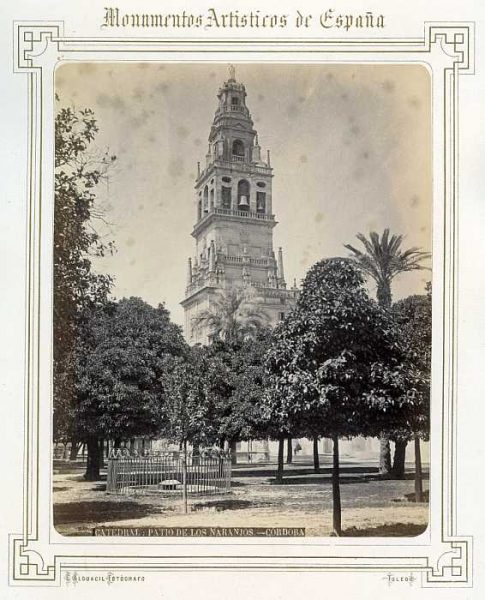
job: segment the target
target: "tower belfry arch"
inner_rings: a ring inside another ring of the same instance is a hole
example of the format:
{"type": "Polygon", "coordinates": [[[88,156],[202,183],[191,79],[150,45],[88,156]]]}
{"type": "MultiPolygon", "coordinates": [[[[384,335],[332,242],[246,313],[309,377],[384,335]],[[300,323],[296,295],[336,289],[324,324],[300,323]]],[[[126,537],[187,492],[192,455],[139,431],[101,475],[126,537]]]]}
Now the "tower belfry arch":
{"type": "Polygon", "coordinates": [[[213,301],[222,290],[251,287],[256,292],[252,295],[274,324],[283,318],[295,303],[298,293],[297,287],[287,289],[283,267],[283,251],[279,248],[277,260],[273,246],[273,230],[277,223],[273,211],[272,183],[273,171],[268,156],[266,161],[262,160],[258,136],[246,102],[247,93],[244,84],[237,81],[235,67],[229,64],[229,76],[217,93],[218,104],[209,133],[207,154],[204,168],[199,168],[195,186],[195,222],[192,232],[196,247],[195,256],[189,260],[188,275],[185,297],[181,303],[185,311],[185,335],[189,343],[208,343],[211,331],[193,327],[194,320],[200,312],[210,308],[213,301]]]}

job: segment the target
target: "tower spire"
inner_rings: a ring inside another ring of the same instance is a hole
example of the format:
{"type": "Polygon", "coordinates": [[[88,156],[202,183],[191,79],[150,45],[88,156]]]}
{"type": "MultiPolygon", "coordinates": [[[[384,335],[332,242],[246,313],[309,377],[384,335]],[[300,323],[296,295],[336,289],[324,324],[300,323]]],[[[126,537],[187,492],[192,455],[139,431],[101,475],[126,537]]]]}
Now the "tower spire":
{"type": "Polygon", "coordinates": [[[279,286],[284,287],[286,286],[285,277],[284,278],[283,256],[282,249],[280,246],[278,250],[277,270],[278,282],[279,286]]]}
{"type": "Polygon", "coordinates": [[[214,240],[211,240],[211,242],[209,248],[209,272],[211,272],[215,271],[215,264],[216,260],[215,251],[215,247],[214,240]]]}
{"type": "Polygon", "coordinates": [[[187,286],[190,286],[192,282],[192,262],[191,258],[188,258],[187,280],[187,286]]]}
{"type": "Polygon", "coordinates": [[[259,145],[258,139],[258,135],[256,134],[254,142],[254,148],[253,146],[252,156],[253,162],[260,163],[261,161],[261,148],[259,145]]]}

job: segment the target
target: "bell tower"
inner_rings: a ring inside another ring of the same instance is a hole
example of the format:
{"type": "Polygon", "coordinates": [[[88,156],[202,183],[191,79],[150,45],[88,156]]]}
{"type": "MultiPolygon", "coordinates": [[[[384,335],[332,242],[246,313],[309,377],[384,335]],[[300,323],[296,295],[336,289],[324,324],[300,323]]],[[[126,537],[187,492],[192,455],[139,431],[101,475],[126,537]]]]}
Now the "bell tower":
{"type": "Polygon", "coordinates": [[[269,315],[273,324],[280,320],[296,301],[298,291],[295,287],[287,291],[284,275],[282,250],[279,248],[277,260],[273,247],[273,228],[277,225],[272,208],[272,183],[273,173],[268,150],[266,161],[262,160],[261,149],[251,116],[246,104],[246,87],[237,81],[234,66],[229,66],[229,77],[217,94],[218,104],[210,131],[204,169],[198,165],[198,174],[195,184],[195,223],[192,233],[196,243],[195,257],[189,261],[185,300],[181,303],[185,310],[185,335],[189,343],[207,343],[209,331],[193,331],[192,322],[197,313],[210,307],[212,298],[221,290],[233,287],[253,287],[265,313],[269,315]]]}

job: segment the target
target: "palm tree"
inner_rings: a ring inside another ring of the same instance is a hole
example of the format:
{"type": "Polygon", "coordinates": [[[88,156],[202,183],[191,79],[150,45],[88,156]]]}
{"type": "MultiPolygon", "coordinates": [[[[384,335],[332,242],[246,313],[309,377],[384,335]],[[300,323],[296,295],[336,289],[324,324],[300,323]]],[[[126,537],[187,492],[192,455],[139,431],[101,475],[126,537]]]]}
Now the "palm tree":
{"type": "Polygon", "coordinates": [[[418,247],[413,247],[403,251],[401,247],[404,235],[393,235],[389,237],[390,233],[389,229],[385,229],[381,237],[375,232],[371,232],[368,239],[360,232],[356,237],[364,245],[364,251],[358,249],[349,244],[344,246],[351,251],[354,259],[362,271],[377,283],[377,298],[379,305],[385,308],[389,308],[392,302],[391,283],[394,278],[402,272],[425,269],[420,263],[430,257],[430,253],[421,251],[418,247]]]}
{"type": "Polygon", "coordinates": [[[230,344],[254,338],[260,330],[269,324],[269,316],[257,305],[260,301],[254,293],[251,288],[240,288],[236,287],[220,291],[211,302],[210,307],[201,311],[192,321],[192,328],[196,331],[206,328],[210,331],[211,340],[223,340],[230,344]]]}
{"type": "MultiPolygon", "coordinates": [[[[402,250],[403,235],[390,235],[390,231],[386,228],[380,238],[377,232],[370,232],[368,240],[361,232],[356,236],[363,246],[362,251],[349,244],[345,244],[346,248],[351,251],[352,257],[364,274],[374,280],[377,286],[377,300],[380,306],[386,309],[391,308],[392,300],[391,283],[395,277],[402,273],[426,268],[420,263],[430,257],[430,253],[422,251],[419,247],[412,247],[406,250],[402,250]]],[[[381,436],[380,461],[380,473],[387,476],[391,470],[391,461],[389,436],[385,434],[381,436]]],[[[404,463],[406,442],[396,440],[396,449],[398,449],[399,463],[395,465],[395,470],[404,471],[404,463]]]]}

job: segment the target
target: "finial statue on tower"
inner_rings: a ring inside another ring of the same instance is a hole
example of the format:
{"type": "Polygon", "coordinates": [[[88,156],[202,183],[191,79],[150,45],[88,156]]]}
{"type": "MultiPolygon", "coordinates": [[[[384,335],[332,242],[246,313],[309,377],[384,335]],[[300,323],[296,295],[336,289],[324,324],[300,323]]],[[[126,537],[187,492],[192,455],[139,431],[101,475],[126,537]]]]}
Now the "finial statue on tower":
{"type": "Polygon", "coordinates": [[[229,80],[234,80],[235,82],[235,73],[236,71],[234,65],[230,64],[228,68],[229,70],[229,80]]]}

